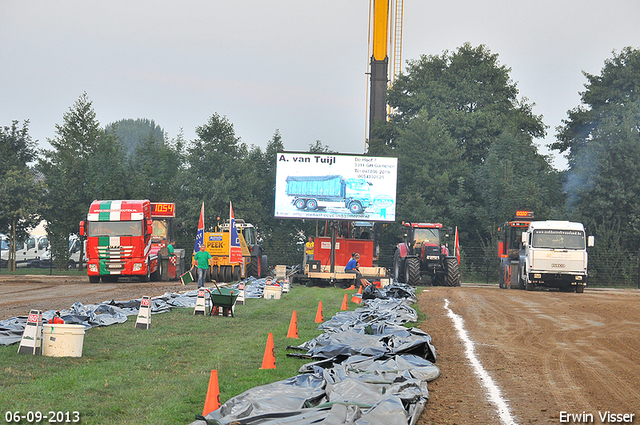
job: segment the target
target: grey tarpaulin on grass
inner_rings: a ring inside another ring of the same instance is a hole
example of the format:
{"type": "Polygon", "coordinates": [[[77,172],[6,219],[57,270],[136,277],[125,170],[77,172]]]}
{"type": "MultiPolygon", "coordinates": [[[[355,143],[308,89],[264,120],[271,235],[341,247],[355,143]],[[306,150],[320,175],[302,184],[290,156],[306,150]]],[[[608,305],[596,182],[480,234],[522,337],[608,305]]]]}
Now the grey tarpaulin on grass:
{"type": "MultiPolygon", "coordinates": [[[[62,319],[68,324],[81,324],[88,328],[126,322],[128,316],[137,315],[141,299],[118,301],[112,300],[97,304],[85,305],[79,302],[74,303],[68,310],[60,310],[62,319]]],[[[197,297],[197,289],[183,294],[168,293],[152,299],[152,314],[163,313],[179,307],[190,307],[194,308],[197,297]]],[[[9,345],[20,342],[27,320],[27,316],[20,316],[0,321],[0,345],[9,345]]],[[[43,323],[54,317],[56,310],[43,311],[43,323]]]]}
{"type": "Polygon", "coordinates": [[[428,397],[427,382],[437,378],[440,372],[434,364],[420,357],[411,355],[396,356],[386,360],[374,359],[368,356],[359,355],[348,358],[340,363],[329,363],[324,367],[319,363],[305,365],[300,369],[311,371],[292,378],[248,390],[225,403],[218,409],[192,425],[206,424],[310,424],[314,423],[335,424],[415,424],[423,410],[428,397]]]}
{"type": "MultiPolygon", "coordinates": [[[[378,298],[366,300],[365,305],[354,312],[342,312],[318,327],[326,333],[295,348],[308,351],[304,356],[323,359],[302,366],[296,377],[251,389],[227,401],[217,410],[197,419],[192,425],[216,424],[223,425],[287,425],[326,424],[331,425],[348,424],[412,425],[416,423],[428,399],[427,382],[436,379],[440,372],[434,364],[436,354],[429,335],[421,330],[402,326],[405,322],[417,320],[416,312],[400,297],[394,300],[378,298]]],[[[411,289],[406,299],[415,299],[411,289]]]]}

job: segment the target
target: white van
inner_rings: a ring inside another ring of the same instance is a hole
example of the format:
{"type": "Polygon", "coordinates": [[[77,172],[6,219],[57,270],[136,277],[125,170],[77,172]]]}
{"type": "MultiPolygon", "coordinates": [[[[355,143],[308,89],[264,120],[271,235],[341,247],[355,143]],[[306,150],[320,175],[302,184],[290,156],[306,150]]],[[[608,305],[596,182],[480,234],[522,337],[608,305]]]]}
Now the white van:
{"type": "Polygon", "coordinates": [[[46,235],[30,235],[22,244],[18,243],[16,247],[16,267],[29,267],[38,266],[40,256],[48,249],[49,245],[48,239],[46,235]]]}
{"type": "Polygon", "coordinates": [[[9,243],[8,239],[5,234],[0,234],[0,267],[7,268],[8,264],[9,252],[9,243]]]}
{"type": "MultiPolygon", "coordinates": [[[[75,235],[70,235],[69,240],[69,261],[68,268],[70,269],[77,268],[80,260],[80,247],[81,247],[79,238],[75,235]]],[[[51,252],[48,248],[40,257],[39,266],[47,268],[52,266],[51,261],[51,252]]],[[[84,252],[83,264],[86,264],[86,242],[85,240],[83,254],[84,252]]]]}

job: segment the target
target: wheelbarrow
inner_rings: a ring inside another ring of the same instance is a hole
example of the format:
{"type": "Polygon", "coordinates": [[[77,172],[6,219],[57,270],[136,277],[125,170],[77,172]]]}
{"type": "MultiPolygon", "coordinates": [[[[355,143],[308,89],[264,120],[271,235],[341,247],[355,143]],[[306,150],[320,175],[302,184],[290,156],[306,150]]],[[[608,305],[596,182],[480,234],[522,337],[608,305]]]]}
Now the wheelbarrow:
{"type": "Polygon", "coordinates": [[[211,297],[212,307],[209,315],[214,315],[218,308],[222,308],[223,316],[227,317],[230,315],[234,317],[233,311],[233,307],[237,299],[239,294],[239,290],[235,290],[235,291],[231,288],[223,287],[221,288],[216,285],[216,289],[213,289],[209,291],[211,297]]]}

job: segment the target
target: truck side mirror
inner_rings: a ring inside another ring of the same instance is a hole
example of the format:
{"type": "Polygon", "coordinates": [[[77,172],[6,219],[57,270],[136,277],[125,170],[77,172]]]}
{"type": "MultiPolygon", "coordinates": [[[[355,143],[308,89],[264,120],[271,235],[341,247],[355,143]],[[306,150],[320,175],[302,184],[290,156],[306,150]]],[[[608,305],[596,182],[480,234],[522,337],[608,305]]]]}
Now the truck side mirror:
{"type": "Polygon", "coordinates": [[[525,232],[524,231],[521,235],[521,240],[524,245],[528,244],[527,243],[527,235],[529,235],[525,232]]]}
{"type": "Polygon", "coordinates": [[[149,219],[147,219],[146,222],[146,234],[152,234],[153,232],[153,220],[149,219]]]}
{"type": "Polygon", "coordinates": [[[591,236],[588,236],[588,239],[587,243],[588,247],[593,247],[595,243],[595,237],[593,235],[589,235],[591,236]]]}
{"type": "Polygon", "coordinates": [[[85,236],[85,221],[81,221],[80,224],[79,233],[81,236],[85,236]]]}

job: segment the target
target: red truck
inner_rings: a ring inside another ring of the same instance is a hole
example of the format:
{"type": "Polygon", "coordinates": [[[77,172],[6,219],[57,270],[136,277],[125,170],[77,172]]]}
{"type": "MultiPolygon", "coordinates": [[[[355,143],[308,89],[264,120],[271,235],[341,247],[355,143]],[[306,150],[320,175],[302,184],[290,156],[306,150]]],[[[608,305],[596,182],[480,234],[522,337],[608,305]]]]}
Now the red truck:
{"type": "Polygon", "coordinates": [[[91,202],[86,222],[80,222],[80,235],[87,238],[86,251],[88,276],[91,283],[106,282],[117,282],[120,277],[137,277],[142,281],[176,278],[184,267],[184,250],[176,250],[174,258],[170,259],[166,252],[166,242],[172,238],[172,220],[175,215],[175,203],[152,203],[148,200],[103,200],[91,202]],[[167,261],[162,261],[163,252],[167,261]],[[173,266],[165,268],[165,264],[173,266]]]}

